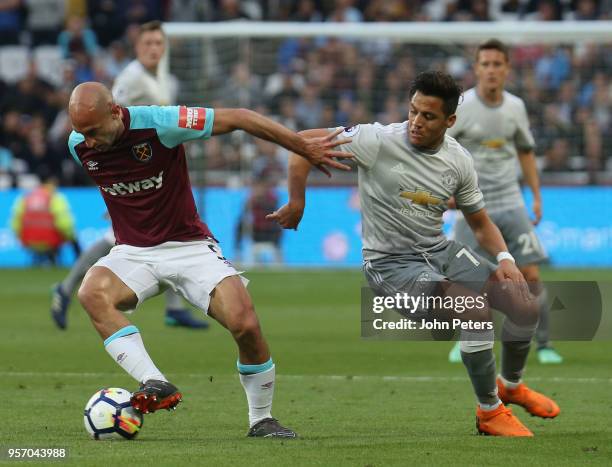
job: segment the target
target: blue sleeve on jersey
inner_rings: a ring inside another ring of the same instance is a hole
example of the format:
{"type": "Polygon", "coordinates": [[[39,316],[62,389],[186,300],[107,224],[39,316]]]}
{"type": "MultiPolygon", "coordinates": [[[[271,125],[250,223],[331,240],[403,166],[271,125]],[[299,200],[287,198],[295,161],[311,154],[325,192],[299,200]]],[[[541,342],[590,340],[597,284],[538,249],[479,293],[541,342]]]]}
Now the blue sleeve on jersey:
{"type": "Polygon", "coordinates": [[[130,129],[140,129],[151,128],[155,129],[162,144],[169,148],[175,147],[184,142],[199,139],[209,139],[212,133],[214,118],[214,110],[210,108],[175,106],[135,106],[127,108],[130,114],[130,129]],[[204,125],[200,130],[202,117],[204,117],[204,125]],[[197,122],[192,119],[197,116],[197,122]],[[204,109],[204,116],[200,115],[204,109]]]}
{"type": "Polygon", "coordinates": [[[69,137],[68,144],[70,153],[76,162],[81,166],[81,162],[78,157],[76,153],[75,147],[79,144],[85,140],[82,134],[72,131],[69,137]]]}

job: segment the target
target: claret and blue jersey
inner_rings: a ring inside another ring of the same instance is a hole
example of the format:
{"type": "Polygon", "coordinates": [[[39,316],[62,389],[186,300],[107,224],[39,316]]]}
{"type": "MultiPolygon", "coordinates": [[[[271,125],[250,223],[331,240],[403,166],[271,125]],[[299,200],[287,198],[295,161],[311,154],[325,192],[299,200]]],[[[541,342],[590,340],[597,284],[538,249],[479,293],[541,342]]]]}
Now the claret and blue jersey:
{"type": "Polygon", "coordinates": [[[183,143],[192,140],[209,138],[212,134],[214,111],[208,108],[190,108],[182,106],[135,106],[121,109],[125,131],[110,149],[101,152],[87,147],[83,135],[73,131],[69,138],[69,148],[72,155],[99,187],[108,209],[112,221],[117,243],[142,247],[153,246],[169,241],[186,241],[212,237],[210,230],[199,218],[191,190],[183,143]]]}

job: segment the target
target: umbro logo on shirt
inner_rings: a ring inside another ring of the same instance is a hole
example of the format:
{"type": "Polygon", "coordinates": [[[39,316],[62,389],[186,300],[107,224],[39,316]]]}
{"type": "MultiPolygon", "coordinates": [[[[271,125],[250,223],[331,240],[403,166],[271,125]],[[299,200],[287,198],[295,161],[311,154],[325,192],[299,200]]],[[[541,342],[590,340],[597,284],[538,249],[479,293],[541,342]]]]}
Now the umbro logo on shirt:
{"type": "Polygon", "coordinates": [[[86,164],[87,167],[89,171],[94,171],[98,170],[99,166],[98,168],[99,163],[95,161],[88,161],[86,164]]]}

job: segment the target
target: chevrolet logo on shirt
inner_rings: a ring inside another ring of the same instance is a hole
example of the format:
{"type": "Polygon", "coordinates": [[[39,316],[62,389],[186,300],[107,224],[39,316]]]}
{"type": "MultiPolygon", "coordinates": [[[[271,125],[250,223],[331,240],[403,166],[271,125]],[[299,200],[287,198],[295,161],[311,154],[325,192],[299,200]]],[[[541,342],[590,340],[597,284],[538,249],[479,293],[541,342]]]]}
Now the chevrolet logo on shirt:
{"type": "Polygon", "coordinates": [[[494,139],[482,141],[481,145],[489,149],[498,149],[503,148],[506,143],[506,139],[494,139]]]}
{"type": "Polygon", "coordinates": [[[400,191],[400,197],[411,200],[414,203],[425,206],[432,205],[437,205],[442,204],[443,200],[432,195],[432,193],[427,191],[419,190],[413,191],[400,191]]]}

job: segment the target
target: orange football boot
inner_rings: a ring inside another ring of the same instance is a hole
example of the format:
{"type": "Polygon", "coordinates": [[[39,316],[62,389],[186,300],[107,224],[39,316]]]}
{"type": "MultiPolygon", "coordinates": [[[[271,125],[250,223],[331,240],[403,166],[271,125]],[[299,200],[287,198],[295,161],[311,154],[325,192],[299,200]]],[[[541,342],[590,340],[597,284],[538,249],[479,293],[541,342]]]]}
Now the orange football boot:
{"type": "Polygon", "coordinates": [[[501,403],[499,407],[493,410],[487,411],[483,410],[479,407],[477,408],[476,421],[476,426],[479,434],[496,436],[517,437],[534,437],[533,433],[516,417],[512,413],[512,411],[501,403]]]}
{"type": "Polygon", "coordinates": [[[497,377],[498,395],[504,404],[514,404],[522,406],[528,412],[532,415],[544,418],[553,418],[560,414],[560,408],[553,400],[527,387],[524,383],[520,383],[515,389],[506,388],[500,378],[497,377]]]}

